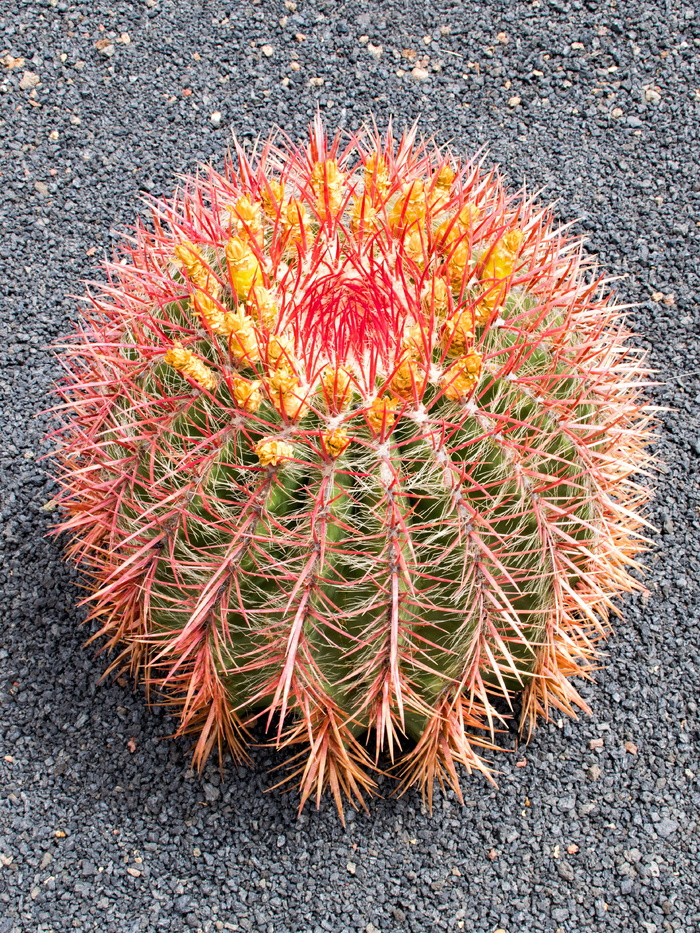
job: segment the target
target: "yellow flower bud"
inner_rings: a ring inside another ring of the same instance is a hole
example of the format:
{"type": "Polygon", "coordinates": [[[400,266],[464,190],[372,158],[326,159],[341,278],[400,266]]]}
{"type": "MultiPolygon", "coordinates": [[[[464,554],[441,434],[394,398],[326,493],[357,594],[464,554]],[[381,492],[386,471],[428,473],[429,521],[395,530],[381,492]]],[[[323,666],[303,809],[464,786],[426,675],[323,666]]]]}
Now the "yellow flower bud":
{"type": "Polygon", "coordinates": [[[250,311],[252,306],[253,315],[256,319],[265,329],[270,330],[275,324],[277,320],[279,309],[272,293],[270,290],[259,285],[255,285],[252,290],[248,307],[250,311]]]}
{"type": "Polygon", "coordinates": [[[292,419],[302,417],[308,411],[308,406],[302,396],[296,393],[300,383],[295,375],[287,368],[281,368],[274,371],[267,381],[268,390],[272,403],[279,412],[292,419]]]}
{"type": "Polygon", "coordinates": [[[377,213],[376,209],[371,202],[369,197],[366,193],[354,200],[351,216],[351,228],[355,234],[360,230],[367,232],[375,232],[377,229],[377,213]]]}
{"type": "Polygon", "coordinates": [[[232,392],[237,405],[246,411],[251,412],[256,412],[262,403],[262,395],[260,389],[262,383],[258,380],[254,381],[249,381],[235,376],[232,382],[232,392]]]}
{"type": "Polygon", "coordinates": [[[448,250],[454,242],[473,230],[481,215],[480,209],[474,203],[466,203],[460,210],[456,217],[449,217],[438,226],[435,232],[436,242],[441,250],[448,250]]]}
{"type": "Polygon", "coordinates": [[[487,291],[479,302],[482,312],[481,317],[487,320],[491,313],[504,299],[507,292],[507,284],[497,287],[500,281],[510,276],[513,272],[517,258],[517,254],[523,241],[522,231],[515,228],[504,235],[494,247],[489,252],[480,275],[481,281],[487,291]]]}
{"type": "Polygon", "coordinates": [[[274,467],[285,461],[293,458],[294,451],[292,445],[284,441],[274,438],[263,438],[254,448],[260,463],[264,467],[272,466],[274,467]]]}
{"type": "Polygon", "coordinates": [[[426,334],[426,327],[417,323],[415,323],[409,328],[403,343],[403,349],[407,358],[419,360],[430,356],[430,343],[429,334],[426,334]]]}
{"type": "Polygon", "coordinates": [[[284,185],[280,182],[274,179],[265,179],[266,186],[261,192],[261,197],[263,209],[266,214],[273,219],[276,218],[282,206],[284,195],[284,185]]]}
{"type": "Polygon", "coordinates": [[[205,263],[198,248],[189,242],[184,242],[175,246],[174,253],[175,257],[185,268],[187,275],[191,282],[214,298],[218,298],[221,293],[221,286],[216,277],[205,263]]]}
{"type": "Polygon", "coordinates": [[[482,357],[478,352],[472,350],[464,356],[458,360],[443,373],[442,382],[445,387],[443,392],[447,398],[454,401],[459,401],[467,397],[477,383],[481,371],[482,357]]]}
{"type": "Polygon", "coordinates": [[[297,242],[302,241],[308,220],[306,208],[302,201],[296,199],[289,201],[283,212],[283,227],[288,233],[291,242],[297,242]]]}
{"type": "Polygon", "coordinates": [[[447,286],[445,282],[442,278],[434,278],[427,283],[421,294],[421,303],[425,312],[429,313],[431,309],[436,320],[442,320],[447,316],[449,309],[449,294],[447,286]]]}
{"type": "Polygon", "coordinates": [[[342,454],[350,444],[350,439],[345,431],[341,427],[333,430],[325,432],[322,436],[323,445],[329,456],[336,458],[342,454]]]}
{"type": "Polygon", "coordinates": [[[262,222],[260,204],[251,202],[249,196],[243,196],[236,201],[234,205],[226,207],[232,217],[232,220],[236,221],[242,235],[249,234],[256,238],[262,231],[262,222]]]}
{"type": "Polygon", "coordinates": [[[455,177],[455,172],[449,164],[445,164],[438,173],[435,182],[435,188],[445,192],[449,192],[454,181],[455,177]]]}
{"type": "Polygon", "coordinates": [[[271,335],[267,344],[266,359],[267,364],[270,369],[284,369],[290,371],[294,371],[296,363],[294,355],[294,345],[293,341],[290,337],[283,335],[271,335]]]}
{"type": "Polygon", "coordinates": [[[189,275],[196,268],[202,265],[202,258],[199,249],[188,240],[177,245],[174,249],[174,255],[177,261],[181,263],[189,275]]]}
{"type": "Polygon", "coordinates": [[[403,244],[405,253],[408,258],[420,268],[424,268],[426,261],[426,250],[422,235],[420,230],[415,228],[405,236],[403,244]]]}
{"type": "Polygon", "coordinates": [[[444,165],[435,178],[434,185],[430,194],[430,204],[432,212],[437,212],[446,206],[449,202],[450,190],[455,177],[455,173],[449,164],[444,165]]]}
{"type": "Polygon", "coordinates": [[[364,183],[365,191],[370,193],[372,200],[384,199],[388,190],[388,170],[386,162],[383,156],[373,153],[367,160],[364,165],[364,183]]]}
{"type": "Polygon", "coordinates": [[[217,382],[215,375],[212,370],[208,367],[190,351],[182,347],[180,342],[176,341],[170,349],[165,353],[164,358],[165,363],[171,366],[184,376],[190,379],[206,390],[212,391],[216,388],[217,382]]]}
{"type": "Polygon", "coordinates": [[[280,368],[271,373],[267,381],[270,394],[273,399],[282,395],[287,395],[295,391],[299,384],[297,376],[290,370],[286,368],[280,368]]]}
{"type": "Polygon", "coordinates": [[[337,214],[343,204],[343,187],[345,180],[345,175],[339,170],[337,161],[332,159],[321,162],[317,162],[314,166],[311,177],[311,185],[316,197],[316,211],[321,219],[325,219],[328,209],[332,216],[337,214]]]}
{"type": "Polygon", "coordinates": [[[252,287],[256,282],[262,284],[262,271],[256,255],[248,244],[237,235],[228,240],[225,251],[232,285],[238,297],[242,299],[247,297],[252,287]]]}
{"type": "Polygon", "coordinates": [[[348,408],[352,397],[352,372],[342,367],[335,368],[329,365],[324,368],[321,374],[321,384],[327,407],[330,412],[338,413],[348,408]]]}
{"type": "Polygon", "coordinates": [[[389,388],[397,395],[406,400],[412,400],[415,392],[420,395],[422,390],[423,382],[423,376],[418,363],[414,358],[408,357],[403,360],[397,368],[389,383],[389,388]]]}
{"type": "Polygon", "coordinates": [[[471,272],[467,267],[471,259],[471,244],[466,240],[462,240],[453,248],[448,259],[448,270],[452,289],[457,292],[461,292],[463,284],[467,283],[471,277],[471,272]]]}
{"type": "Polygon", "coordinates": [[[231,350],[238,362],[247,365],[259,359],[259,351],[256,334],[251,320],[245,313],[241,307],[237,311],[225,313],[222,333],[229,337],[229,343],[231,350]]]}
{"type": "Polygon", "coordinates": [[[474,336],[472,329],[472,317],[471,313],[464,311],[455,315],[445,323],[441,337],[441,343],[448,356],[455,357],[463,356],[473,344],[474,336]]]}
{"type": "Polygon", "coordinates": [[[372,431],[378,435],[394,424],[395,420],[395,410],[400,403],[395,399],[384,397],[380,397],[373,401],[366,411],[366,417],[372,431]]]}
{"type": "Polygon", "coordinates": [[[228,332],[226,322],[226,313],[216,303],[210,296],[201,292],[195,292],[193,299],[194,312],[203,319],[214,333],[224,334],[228,332]]]}
{"type": "Polygon", "coordinates": [[[415,180],[410,184],[403,187],[402,193],[397,199],[389,214],[389,222],[393,230],[409,227],[414,224],[421,224],[425,221],[426,213],[426,201],[423,181],[415,180]]]}

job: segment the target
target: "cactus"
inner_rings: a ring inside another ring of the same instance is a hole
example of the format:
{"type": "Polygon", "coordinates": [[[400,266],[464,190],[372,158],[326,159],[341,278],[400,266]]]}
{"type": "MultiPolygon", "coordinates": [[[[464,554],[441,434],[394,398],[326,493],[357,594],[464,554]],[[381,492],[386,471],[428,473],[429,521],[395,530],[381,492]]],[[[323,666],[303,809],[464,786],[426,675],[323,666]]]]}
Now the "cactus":
{"type": "Polygon", "coordinates": [[[205,167],[170,200],[152,202],[149,226],[139,225],[107,268],[108,281],[91,289],[76,337],[65,344],[59,455],[69,552],[89,573],[91,615],[115,660],[174,708],[180,733],[195,734],[194,762],[200,768],[214,748],[243,761],[251,725],[260,721],[278,746],[290,747],[302,803],[330,788],[342,816],[343,799],[360,806],[376,789],[377,755],[387,752],[404,788],[416,784],[431,802],[435,780],[460,792],[458,765],[489,775],[485,756],[515,694],[522,694],[521,726],[528,734],[538,717],[587,709],[570,678],[590,675],[615,597],[640,586],[630,572],[643,545],[640,510],[649,493],[633,479],[645,464],[651,415],[640,394],[646,375],[642,355],[629,346],[621,312],[575,241],[530,196],[508,194],[499,175],[405,134],[400,139],[368,129],[346,140],[328,135],[317,118],[304,146],[276,136],[248,154],[239,148],[221,173],[205,167]]]}

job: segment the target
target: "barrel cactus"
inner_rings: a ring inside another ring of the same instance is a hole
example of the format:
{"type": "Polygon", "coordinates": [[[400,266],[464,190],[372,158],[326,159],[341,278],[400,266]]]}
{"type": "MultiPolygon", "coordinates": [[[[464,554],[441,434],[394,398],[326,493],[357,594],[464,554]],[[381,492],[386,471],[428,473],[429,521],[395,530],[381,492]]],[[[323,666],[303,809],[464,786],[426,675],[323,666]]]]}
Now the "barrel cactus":
{"type": "Polygon", "coordinates": [[[374,790],[378,756],[385,752],[405,788],[416,784],[430,800],[436,780],[460,793],[458,766],[489,773],[484,756],[515,695],[521,694],[521,727],[528,733],[538,718],[587,708],[569,678],[590,672],[615,596],[639,586],[629,572],[642,545],[640,509],[648,495],[633,477],[645,465],[650,416],[639,391],[645,376],[643,356],[629,346],[621,312],[586,258],[581,243],[557,228],[550,212],[525,194],[508,194],[500,175],[405,133],[400,139],[369,129],[346,139],[329,135],[317,119],[303,145],[278,135],[248,154],[238,146],[222,172],[202,167],[171,199],[152,202],[149,222],[138,226],[106,269],[108,281],[91,287],[76,335],[65,344],[58,454],[70,554],[85,568],[92,586],[87,603],[114,661],[174,708],[180,732],[195,735],[194,763],[201,767],[214,749],[245,760],[250,726],[259,721],[278,746],[290,747],[302,803],[329,788],[341,812],[344,798],[359,806],[374,790]]]}

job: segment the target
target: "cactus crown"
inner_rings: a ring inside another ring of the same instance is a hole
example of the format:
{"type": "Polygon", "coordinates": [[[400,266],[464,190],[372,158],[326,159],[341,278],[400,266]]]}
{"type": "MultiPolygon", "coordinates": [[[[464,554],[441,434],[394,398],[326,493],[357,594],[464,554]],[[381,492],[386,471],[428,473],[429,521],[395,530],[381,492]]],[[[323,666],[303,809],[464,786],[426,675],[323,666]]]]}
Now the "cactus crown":
{"type": "Polygon", "coordinates": [[[341,811],[343,795],[357,805],[374,786],[363,735],[371,731],[400,767],[405,787],[416,782],[431,799],[434,778],[460,788],[455,764],[487,772],[477,748],[490,745],[503,701],[522,690],[524,729],[552,710],[586,709],[569,678],[589,672],[613,597],[637,586],[628,571],[640,546],[638,509],[648,494],[631,478],[644,464],[649,415],[638,397],[645,371],[599,278],[590,275],[580,242],[568,239],[530,198],[506,194],[500,176],[404,135],[328,136],[317,118],[306,146],[271,140],[219,173],[207,168],[170,201],[153,203],[149,230],[140,225],[90,302],[77,336],[66,354],[65,419],[60,453],[71,554],[86,565],[93,579],[92,610],[110,647],[122,646],[116,661],[167,696],[180,715],[180,731],[196,733],[195,761],[201,766],[215,746],[243,758],[247,724],[262,716],[279,744],[306,743],[298,768],[303,801],[330,786],[341,811]]]}

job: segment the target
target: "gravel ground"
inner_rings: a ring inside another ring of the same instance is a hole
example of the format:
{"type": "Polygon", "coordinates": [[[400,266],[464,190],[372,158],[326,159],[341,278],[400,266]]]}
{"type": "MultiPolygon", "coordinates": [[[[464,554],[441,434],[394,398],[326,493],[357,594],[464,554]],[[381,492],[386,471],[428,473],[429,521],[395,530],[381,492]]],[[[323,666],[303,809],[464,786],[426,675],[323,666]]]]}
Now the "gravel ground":
{"type": "Polygon", "coordinates": [[[0,291],[0,392],[3,483],[0,541],[4,588],[0,675],[0,933],[223,930],[383,933],[428,930],[667,933],[700,929],[698,783],[700,776],[698,595],[700,430],[697,419],[700,350],[698,344],[700,13],[692,2],[459,0],[248,2],[8,0],[1,14],[0,134],[5,140],[0,169],[0,291]],[[429,816],[416,795],[377,801],[342,828],[330,804],[295,819],[295,797],[270,792],[272,756],[260,749],[255,769],[193,776],[185,744],[167,740],[168,719],[122,681],[98,683],[105,662],[83,647],[75,572],[61,563],[60,543],[46,539],[55,488],[41,463],[47,419],[40,414],[58,369],[45,345],[69,328],[82,284],[115,240],[114,229],[133,223],[140,193],[167,194],[175,176],[201,160],[221,161],[231,129],[248,138],[277,124],[297,136],[317,108],[350,130],[370,113],[404,122],[420,117],[425,130],[467,154],[484,145],[512,178],[557,199],[560,219],[575,223],[634,308],[631,321],[666,385],[651,390],[660,405],[660,492],[650,518],[660,528],[647,561],[649,597],[628,602],[597,683],[585,688],[595,710],[591,720],[543,726],[530,746],[499,757],[499,790],[465,778],[466,806],[447,796],[429,816]]]}

